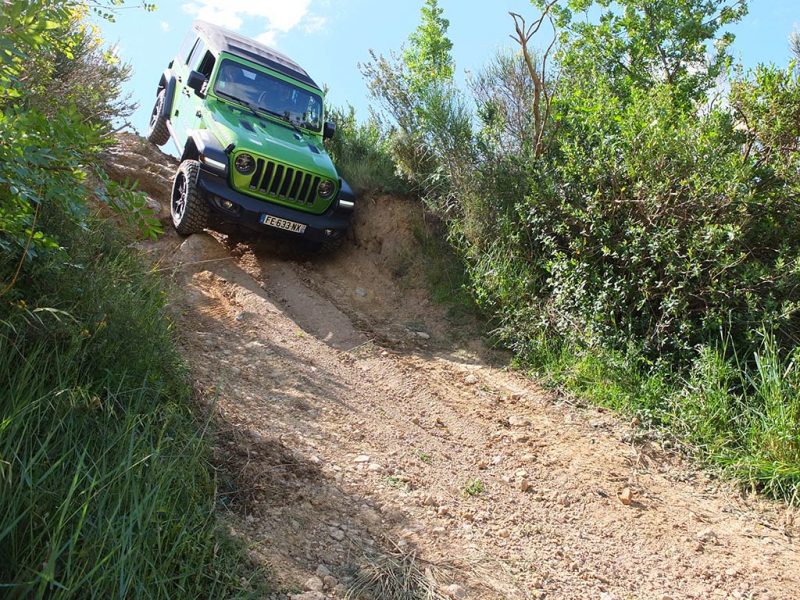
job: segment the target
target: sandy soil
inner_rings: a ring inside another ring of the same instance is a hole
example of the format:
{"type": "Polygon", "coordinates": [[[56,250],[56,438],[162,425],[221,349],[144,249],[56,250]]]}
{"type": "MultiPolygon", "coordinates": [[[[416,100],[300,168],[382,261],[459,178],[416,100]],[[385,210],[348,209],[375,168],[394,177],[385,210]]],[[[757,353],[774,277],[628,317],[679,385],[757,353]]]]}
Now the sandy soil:
{"type": "Polygon", "coordinates": [[[431,302],[424,288],[423,264],[413,233],[423,220],[417,204],[388,197],[360,201],[353,237],[333,258],[305,254],[286,241],[201,234],[184,240],[171,233],[144,248],[174,282],[174,307],[183,350],[197,388],[198,406],[214,410],[220,427],[214,455],[219,471],[220,511],[235,533],[250,544],[253,558],[269,567],[285,591],[275,598],[340,598],[370,575],[384,583],[401,570],[429,589],[429,597],[655,599],[703,598],[800,598],[800,558],[796,511],[740,492],[663,450],[652,438],[604,410],[577,407],[504,366],[508,358],[484,349],[474,323],[453,322],[445,309],[431,302]]]}

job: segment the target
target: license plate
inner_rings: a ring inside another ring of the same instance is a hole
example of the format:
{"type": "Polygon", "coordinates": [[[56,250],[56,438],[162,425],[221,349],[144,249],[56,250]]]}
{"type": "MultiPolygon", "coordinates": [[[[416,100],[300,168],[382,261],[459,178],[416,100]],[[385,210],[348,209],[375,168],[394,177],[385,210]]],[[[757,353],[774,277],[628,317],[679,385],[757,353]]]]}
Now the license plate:
{"type": "Polygon", "coordinates": [[[307,225],[283,219],[270,215],[262,214],[260,220],[262,224],[288,231],[300,234],[304,233],[307,225]]]}

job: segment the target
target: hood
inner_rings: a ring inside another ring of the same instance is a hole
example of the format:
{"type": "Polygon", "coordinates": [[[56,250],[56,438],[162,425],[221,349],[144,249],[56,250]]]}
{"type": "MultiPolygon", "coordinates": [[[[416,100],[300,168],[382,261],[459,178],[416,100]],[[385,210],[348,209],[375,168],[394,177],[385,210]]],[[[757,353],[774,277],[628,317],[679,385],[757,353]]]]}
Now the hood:
{"type": "Polygon", "coordinates": [[[208,118],[204,121],[224,147],[234,143],[237,151],[248,151],[255,155],[265,156],[280,162],[336,180],[338,179],[336,170],[322,143],[321,135],[312,133],[302,129],[299,132],[289,125],[265,116],[256,116],[247,109],[218,100],[207,102],[208,118]]]}

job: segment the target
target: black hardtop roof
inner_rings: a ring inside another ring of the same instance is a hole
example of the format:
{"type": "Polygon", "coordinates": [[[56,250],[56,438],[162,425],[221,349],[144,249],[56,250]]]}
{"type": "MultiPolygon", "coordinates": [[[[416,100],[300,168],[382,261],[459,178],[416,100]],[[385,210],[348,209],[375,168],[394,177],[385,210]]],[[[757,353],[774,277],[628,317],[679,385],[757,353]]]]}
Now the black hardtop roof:
{"type": "Polygon", "coordinates": [[[201,20],[195,20],[192,27],[204,36],[212,48],[219,52],[226,52],[246,59],[296,79],[321,91],[321,89],[299,65],[291,59],[283,54],[256,41],[234,32],[201,20]]]}

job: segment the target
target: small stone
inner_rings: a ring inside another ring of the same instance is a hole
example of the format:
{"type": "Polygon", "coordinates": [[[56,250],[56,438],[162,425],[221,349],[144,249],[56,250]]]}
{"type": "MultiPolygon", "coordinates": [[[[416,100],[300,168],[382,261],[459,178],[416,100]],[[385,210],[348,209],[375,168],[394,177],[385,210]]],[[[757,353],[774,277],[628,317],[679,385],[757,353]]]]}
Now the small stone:
{"type": "Polygon", "coordinates": [[[316,570],[316,576],[323,579],[331,574],[330,570],[329,570],[325,565],[322,564],[318,565],[318,566],[316,570]]]}
{"type": "Polygon", "coordinates": [[[513,427],[526,427],[531,425],[531,421],[526,417],[518,415],[512,415],[508,417],[509,425],[513,427]]]}
{"type": "Polygon", "coordinates": [[[423,497],[422,501],[422,505],[427,506],[435,506],[438,504],[435,498],[431,495],[427,495],[423,497]]]}
{"type": "Polygon", "coordinates": [[[526,478],[528,475],[527,471],[523,469],[517,469],[514,474],[516,478],[526,478]]]}
{"type": "Polygon", "coordinates": [[[478,384],[479,380],[477,376],[473,374],[468,374],[464,379],[464,383],[467,385],[473,385],[478,384]]]}
{"type": "Polygon", "coordinates": [[[484,470],[488,468],[489,464],[486,460],[480,460],[477,464],[477,468],[480,470],[484,470]]]}
{"type": "Polygon", "coordinates": [[[710,528],[706,528],[698,533],[695,538],[702,543],[713,543],[717,542],[718,538],[715,532],[710,528]]]}
{"type": "Polygon", "coordinates": [[[379,473],[383,471],[383,467],[380,465],[376,463],[370,463],[368,467],[369,472],[370,471],[379,473]]]}
{"type": "Polygon", "coordinates": [[[466,598],[466,593],[464,589],[460,586],[456,584],[451,584],[446,587],[444,591],[449,598],[456,599],[466,598]]]}
{"type": "Polygon", "coordinates": [[[519,490],[523,492],[527,492],[530,488],[530,482],[526,479],[522,479],[517,485],[519,490]]]}
{"type": "Polygon", "coordinates": [[[337,581],[333,576],[329,575],[328,575],[323,578],[324,589],[334,589],[338,582],[337,581]]]}
{"type": "Polygon", "coordinates": [[[324,584],[322,579],[316,576],[312,576],[305,582],[303,586],[304,590],[309,591],[314,591],[321,592],[324,588],[324,584]]]}
{"type": "Polygon", "coordinates": [[[497,465],[503,461],[504,457],[503,455],[497,455],[492,458],[492,463],[493,465],[497,465]]]}
{"type": "Polygon", "coordinates": [[[344,539],[345,535],[343,531],[337,527],[330,527],[329,530],[330,536],[334,539],[338,541],[342,541],[344,539]]]}
{"type": "Polygon", "coordinates": [[[358,287],[355,290],[355,294],[360,297],[364,298],[367,297],[367,291],[362,288],[358,287]]]}
{"type": "Polygon", "coordinates": [[[524,433],[517,433],[512,436],[512,437],[515,442],[520,443],[526,443],[530,440],[530,436],[528,434],[524,433]]]}
{"type": "Polygon", "coordinates": [[[353,462],[358,463],[368,463],[370,460],[370,456],[366,455],[360,455],[355,458],[354,458],[353,462]]]}
{"type": "Polygon", "coordinates": [[[325,595],[320,591],[308,591],[303,593],[290,595],[289,598],[291,600],[326,600],[325,595]]]}
{"type": "Polygon", "coordinates": [[[630,488],[625,487],[620,493],[618,497],[621,503],[627,506],[632,503],[632,493],[630,488]]]}
{"type": "Polygon", "coordinates": [[[416,332],[417,337],[424,340],[429,340],[431,336],[427,333],[425,332],[420,331],[416,332]]]}
{"type": "Polygon", "coordinates": [[[439,506],[437,510],[437,515],[441,517],[447,516],[449,513],[449,508],[446,506],[439,506]]]}

